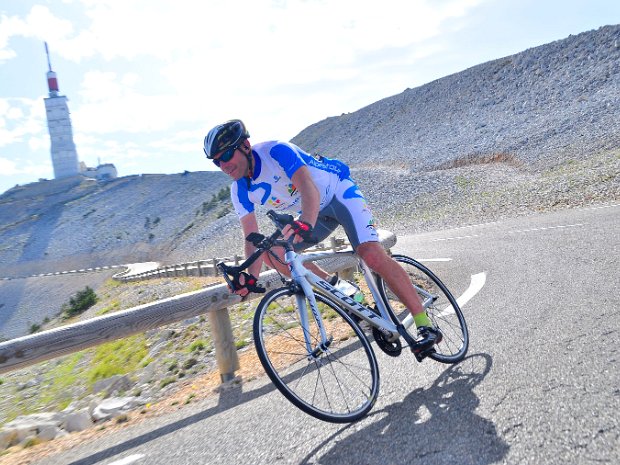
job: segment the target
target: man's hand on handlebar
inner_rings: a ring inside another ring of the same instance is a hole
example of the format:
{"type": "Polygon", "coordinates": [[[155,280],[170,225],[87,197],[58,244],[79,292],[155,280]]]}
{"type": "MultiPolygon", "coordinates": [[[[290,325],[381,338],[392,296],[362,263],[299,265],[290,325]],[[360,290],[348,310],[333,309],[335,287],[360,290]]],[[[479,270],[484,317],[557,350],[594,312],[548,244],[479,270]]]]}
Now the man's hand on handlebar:
{"type": "Polygon", "coordinates": [[[242,297],[247,296],[251,292],[264,292],[264,288],[257,287],[257,278],[251,274],[245,272],[241,272],[236,278],[233,282],[235,288],[230,291],[242,297]]]}
{"type": "Polygon", "coordinates": [[[243,271],[238,267],[233,267],[227,266],[222,262],[217,265],[220,270],[222,271],[231,293],[234,293],[244,298],[251,292],[260,293],[264,293],[266,289],[258,285],[257,278],[253,275],[243,271]]]}
{"type": "Polygon", "coordinates": [[[300,220],[296,220],[291,223],[286,225],[282,230],[283,239],[287,240],[293,235],[295,236],[293,240],[295,244],[302,242],[311,242],[313,237],[312,238],[313,229],[312,225],[304,221],[300,220]]]}

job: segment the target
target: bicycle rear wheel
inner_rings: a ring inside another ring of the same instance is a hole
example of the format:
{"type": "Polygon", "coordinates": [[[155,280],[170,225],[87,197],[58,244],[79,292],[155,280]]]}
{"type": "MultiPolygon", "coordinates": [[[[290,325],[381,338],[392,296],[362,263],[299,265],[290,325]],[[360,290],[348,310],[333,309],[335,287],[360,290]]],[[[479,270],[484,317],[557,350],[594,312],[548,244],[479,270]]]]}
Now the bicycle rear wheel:
{"type": "MultiPolygon", "coordinates": [[[[434,346],[435,351],[429,354],[430,358],[443,363],[455,363],[461,361],[467,353],[469,342],[469,335],[464,316],[456,300],[444,284],[426,267],[412,258],[404,255],[395,255],[391,257],[400,264],[410,278],[433,324],[442,331],[443,339],[434,346]]],[[[388,310],[392,312],[393,319],[407,325],[413,323],[408,310],[400,301],[381,278],[377,278],[379,289],[384,299],[388,304],[388,310]]],[[[411,324],[410,331],[415,338],[415,325],[411,324]]]]}
{"type": "Polygon", "coordinates": [[[254,340],[258,356],[266,372],[279,391],[291,402],[303,411],[321,420],[338,423],[352,422],[366,415],[375,403],[379,390],[379,373],[376,358],[368,340],[360,329],[342,309],[322,296],[315,295],[329,341],[328,347],[322,347],[318,328],[309,306],[304,307],[309,323],[307,333],[312,347],[311,353],[307,350],[295,293],[286,287],[272,291],[264,297],[258,305],[254,320],[254,340]]]}

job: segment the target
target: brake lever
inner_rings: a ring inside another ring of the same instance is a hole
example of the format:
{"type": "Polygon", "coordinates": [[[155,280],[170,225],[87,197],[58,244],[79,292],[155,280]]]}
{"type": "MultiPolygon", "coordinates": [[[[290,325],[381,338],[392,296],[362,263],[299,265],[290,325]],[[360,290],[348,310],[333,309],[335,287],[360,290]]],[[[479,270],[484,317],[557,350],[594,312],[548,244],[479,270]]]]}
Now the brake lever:
{"type": "Polygon", "coordinates": [[[278,229],[282,230],[287,224],[291,224],[294,220],[294,216],[287,214],[279,214],[272,210],[267,211],[267,215],[278,229]]]}
{"type": "Polygon", "coordinates": [[[265,236],[261,234],[256,232],[252,232],[246,237],[246,241],[250,242],[251,243],[256,247],[258,247],[265,238],[265,236]]]}
{"type": "Polygon", "coordinates": [[[228,274],[230,269],[224,262],[220,262],[216,264],[216,266],[221,272],[226,282],[230,289],[234,290],[234,284],[230,278],[228,274]]]}

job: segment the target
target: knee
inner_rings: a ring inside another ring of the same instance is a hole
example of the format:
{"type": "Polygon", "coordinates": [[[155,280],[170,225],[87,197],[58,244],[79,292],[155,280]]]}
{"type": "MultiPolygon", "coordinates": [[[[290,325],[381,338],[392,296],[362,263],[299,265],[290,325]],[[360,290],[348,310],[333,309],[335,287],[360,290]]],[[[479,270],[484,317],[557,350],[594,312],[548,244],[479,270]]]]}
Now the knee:
{"type": "Polygon", "coordinates": [[[358,254],[367,265],[374,271],[379,272],[383,266],[389,258],[383,247],[376,243],[370,243],[373,245],[365,244],[361,244],[357,251],[358,254]]]}
{"type": "Polygon", "coordinates": [[[269,268],[274,269],[276,268],[276,265],[274,264],[275,260],[276,259],[267,252],[262,253],[262,259],[264,264],[269,268]]]}
{"type": "MultiPolygon", "coordinates": [[[[261,257],[264,264],[268,267],[272,269],[277,269],[279,264],[275,258],[268,252],[264,252],[261,257]]],[[[282,263],[284,260],[284,249],[277,247],[272,248],[272,252],[276,254],[282,263]]]]}

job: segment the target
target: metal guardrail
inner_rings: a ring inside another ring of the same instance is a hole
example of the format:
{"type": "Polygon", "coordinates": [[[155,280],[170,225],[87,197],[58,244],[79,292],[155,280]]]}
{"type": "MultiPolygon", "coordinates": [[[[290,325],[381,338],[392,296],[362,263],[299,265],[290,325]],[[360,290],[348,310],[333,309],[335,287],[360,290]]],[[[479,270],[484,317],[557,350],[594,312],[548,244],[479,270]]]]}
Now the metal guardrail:
{"type": "MultiPolygon", "coordinates": [[[[218,367],[222,381],[231,380],[239,366],[239,362],[234,342],[228,308],[241,302],[239,296],[230,293],[226,284],[219,284],[204,289],[180,295],[68,325],[17,338],[0,343],[0,373],[11,371],[37,363],[125,337],[203,314],[208,313],[212,331],[218,367]]],[[[332,272],[349,269],[357,265],[356,259],[350,255],[345,257],[323,260],[318,263],[327,271],[332,272]]],[[[268,291],[281,285],[280,276],[273,270],[260,274],[260,281],[268,291]]],[[[380,243],[388,250],[396,243],[396,237],[392,232],[379,230],[380,243]]],[[[249,300],[259,298],[263,294],[250,294],[249,300]]]]}

